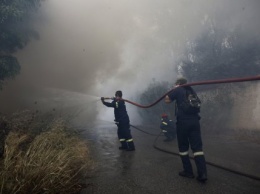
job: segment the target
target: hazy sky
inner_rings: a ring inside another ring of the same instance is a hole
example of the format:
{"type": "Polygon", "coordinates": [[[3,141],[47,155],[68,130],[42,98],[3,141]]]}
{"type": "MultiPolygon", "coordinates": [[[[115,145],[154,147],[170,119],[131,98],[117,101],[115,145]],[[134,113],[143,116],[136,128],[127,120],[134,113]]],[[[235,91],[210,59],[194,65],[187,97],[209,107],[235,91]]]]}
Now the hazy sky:
{"type": "Polygon", "coordinates": [[[16,53],[22,68],[20,75],[14,80],[9,82],[0,94],[0,105],[3,111],[26,107],[30,103],[40,99],[49,99],[51,104],[55,104],[53,97],[58,98],[66,104],[67,100],[62,100],[65,92],[67,97],[72,93],[71,98],[75,99],[78,94],[81,100],[85,94],[96,96],[112,96],[117,89],[123,90],[125,98],[129,99],[135,96],[135,92],[142,91],[153,79],[161,81],[173,81],[177,75],[175,69],[177,60],[185,47],[187,42],[194,39],[212,25],[220,29],[233,30],[238,27],[244,32],[245,36],[256,37],[260,34],[260,11],[260,1],[255,0],[146,0],[46,0],[42,5],[40,13],[34,24],[40,35],[40,40],[33,41],[23,50],[16,53]]]}

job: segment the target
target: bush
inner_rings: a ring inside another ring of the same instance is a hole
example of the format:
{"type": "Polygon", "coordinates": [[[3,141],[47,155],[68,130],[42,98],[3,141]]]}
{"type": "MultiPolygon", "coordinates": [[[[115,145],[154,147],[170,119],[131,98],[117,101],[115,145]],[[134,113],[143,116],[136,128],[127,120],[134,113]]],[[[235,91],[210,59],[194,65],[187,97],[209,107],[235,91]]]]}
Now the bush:
{"type": "Polygon", "coordinates": [[[4,158],[1,165],[0,177],[1,177],[0,183],[1,193],[56,193],[78,193],[81,188],[81,179],[89,174],[93,168],[93,163],[90,158],[90,153],[86,142],[82,140],[74,134],[68,133],[68,129],[62,120],[57,120],[49,125],[49,130],[36,135],[35,137],[18,130],[11,131],[8,135],[5,142],[5,147],[4,158]]]}
{"type": "MultiPolygon", "coordinates": [[[[170,105],[165,103],[163,98],[162,100],[155,105],[150,108],[140,109],[139,107],[138,112],[139,114],[142,119],[143,123],[147,125],[148,124],[155,124],[160,125],[161,117],[161,113],[165,113],[169,115],[169,118],[174,119],[175,115],[174,114],[174,102],[170,105]]],[[[147,89],[143,92],[139,94],[139,99],[136,101],[139,101],[141,105],[149,105],[153,103],[164,95],[164,94],[172,89],[169,82],[161,82],[153,80],[153,82],[148,85],[147,89]]]]}

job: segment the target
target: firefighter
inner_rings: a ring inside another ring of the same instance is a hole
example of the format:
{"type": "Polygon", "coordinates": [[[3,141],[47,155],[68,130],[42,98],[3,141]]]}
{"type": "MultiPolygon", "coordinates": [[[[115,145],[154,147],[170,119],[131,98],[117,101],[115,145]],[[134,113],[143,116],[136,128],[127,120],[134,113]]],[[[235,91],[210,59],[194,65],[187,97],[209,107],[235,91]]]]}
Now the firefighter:
{"type": "Polygon", "coordinates": [[[200,128],[200,117],[198,112],[192,113],[187,113],[183,105],[186,101],[187,97],[187,90],[195,91],[189,86],[181,87],[181,85],[186,84],[187,80],[185,78],[181,78],[176,81],[175,89],[165,97],[165,103],[171,103],[172,101],[176,101],[176,105],[177,109],[176,113],[177,121],[177,137],[180,156],[182,161],[184,170],[178,173],[180,174],[178,175],[189,178],[194,178],[192,166],[189,157],[189,146],[191,147],[196,165],[198,174],[197,180],[204,183],[207,179],[207,174],[206,163],[202,146],[202,142],[200,128]]]}
{"type": "Polygon", "coordinates": [[[135,146],[133,140],[130,130],[130,122],[128,114],[126,109],[125,102],[126,101],[122,100],[122,91],[116,91],[115,96],[115,98],[111,99],[114,101],[110,102],[105,102],[105,98],[101,96],[101,100],[102,102],[105,106],[114,108],[115,124],[116,124],[118,128],[117,132],[119,141],[120,141],[121,145],[119,148],[120,150],[133,151],[135,150],[135,146]]]}
{"type": "Polygon", "coordinates": [[[166,139],[164,139],[164,142],[169,142],[175,139],[176,135],[176,131],[174,122],[172,122],[174,121],[169,119],[167,114],[163,113],[161,116],[161,121],[160,128],[166,137],[166,139]]]}

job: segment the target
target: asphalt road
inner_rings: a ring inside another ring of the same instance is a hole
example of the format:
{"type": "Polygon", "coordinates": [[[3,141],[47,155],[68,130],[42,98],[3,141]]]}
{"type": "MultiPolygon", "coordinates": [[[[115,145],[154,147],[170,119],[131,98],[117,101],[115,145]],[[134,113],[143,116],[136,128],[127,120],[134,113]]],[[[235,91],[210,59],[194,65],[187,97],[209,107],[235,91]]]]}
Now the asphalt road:
{"type": "MultiPolygon", "coordinates": [[[[198,194],[206,193],[213,194],[243,194],[260,194],[260,181],[252,179],[242,176],[208,165],[208,180],[206,184],[202,184],[195,179],[189,179],[178,176],[178,173],[182,168],[180,157],[159,151],[153,147],[156,136],[149,135],[132,128],[132,133],[136,147],[136,150],[132,152],[122,151],[118,149],[119,144],[116,134],[116,126],[112,123],[97,123],[92,126],[89,126],[87,132],[84,134],[90,143],[94,159],[97,166],[94,176],[85,182],[91,185],[80,193],[82,194],[167,194],[177,193],[183,194],[187,193],[198,194]]],[[[256,175],[260,176],[260,158],[259,151],[260,146],[255,143],[248,147],[240,146],[241,142],[234,141],[230,146],[231,139],[215,137],[209,138],[207,137],[204,142],[206,159],[241,171],[252,172],[256,175]],[[250,162],[243,160],[244,154],[248,154],[246,156],[250,162]],[[234,150],[238,150],[236,154],[234,154],[234,150]],[[251,147],[251,152],[247,150],[251,147]],[[243,158],[239,161],[237,158],[243,158]],[[227,148],[231,149],[230,153],[227,148]]],[[[156,146],[171,151],[177,151],[177,144],[176,140],[172,142],[168,143],[163,142],[164,137],[160,136],[156,142],[156,146]]],[[[154,134],[161,133],[158,129],[147,128],[143,127],[144,130],[154,134]]],[[[192,161],[195,174],[196,172],[194,161],[192,161]]]]}

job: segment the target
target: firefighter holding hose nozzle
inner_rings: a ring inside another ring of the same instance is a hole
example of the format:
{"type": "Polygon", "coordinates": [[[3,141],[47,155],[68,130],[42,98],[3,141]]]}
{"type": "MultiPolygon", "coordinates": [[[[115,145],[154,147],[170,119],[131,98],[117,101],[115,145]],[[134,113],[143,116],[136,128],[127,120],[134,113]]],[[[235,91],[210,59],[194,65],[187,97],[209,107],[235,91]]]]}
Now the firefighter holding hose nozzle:
{"type": "Polygon", "coordinates": [[[121,144],[121,145],[119,148],[120,150],[133,151],[135,150],[135,146],[133,140],[130,129],[130,122],[128,114],[126,109],[125,102],[122,98],[122,91],[116,91],[115,96],[116,97],[112,98],[101,97],[101,100],[104,105],[108,107],[114,108],[115,124],[116,124],[118,128],[117,132],[118,138],[121,144]],[[111,102],[105,102],[106,99],[110,99],[113,101],[111,102]]]}
{"type": "Polygon", "coordinates": [[[192,166],[189,157],[189,146],[191,147],[196,165],[198,174],[197,180],[204,183],[207,179],[207,174],[206,163],[203,150],[202,149],[202,142],[200,128],[200,118],[199,114],[200,110],[200,101],[197,95],[193,89],[189,86],[180,86],[187,83],[187,81],[184,77],[179,79],[177,79],[175,89],[167,95],[165,97],[165,103],[171,103],[172,101],[176,101],[175,106],[175,112],[177,120],[176,126],[177,128],[177,136],[179,152],[182,162],[184,170],[178,173],[180,174],[178,175],[189,178],[194,178],[192,166]]]}

